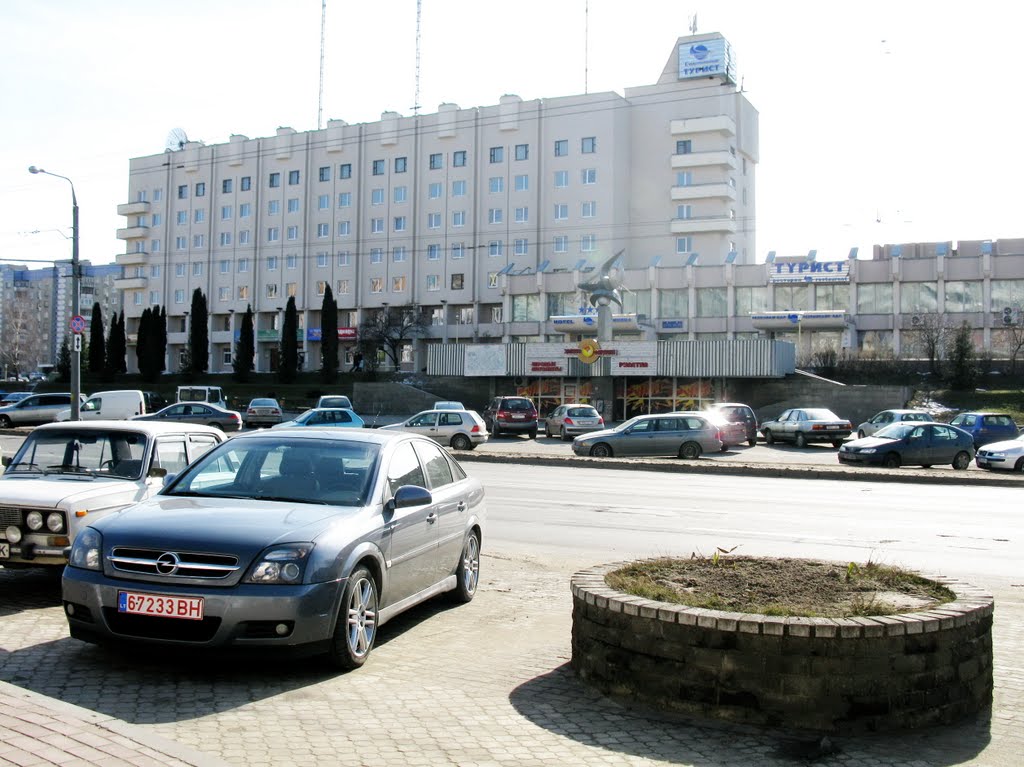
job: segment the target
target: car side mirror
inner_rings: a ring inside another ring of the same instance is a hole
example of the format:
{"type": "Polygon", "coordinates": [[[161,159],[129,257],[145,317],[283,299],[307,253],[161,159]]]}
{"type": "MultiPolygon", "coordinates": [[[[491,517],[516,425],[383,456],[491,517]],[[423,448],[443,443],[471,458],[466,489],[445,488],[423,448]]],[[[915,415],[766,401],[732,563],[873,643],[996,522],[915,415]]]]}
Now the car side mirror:
{"type": "Polygon", "coordinates": [[[9,456],[4,456],[0,459],[0,463],[5,467],[9,466],[12,462],[12,458],[9,456]]]}
{"type": "Polygon", "coordinates": [[[147,477],[153,477],[158,478],[167,476],[167,469],[163,467],[151,467],[148,472],[147,477]]]}
{"type": "Polygon", "coordinates": [[[419,486],[411,485],[403,485],[397,489],[393,497],[389,500],[385,506],[386,511],[392,511],[399,508],[404,508],[425,505],[432,503],[432,496],[429,490],[419,486]]]}

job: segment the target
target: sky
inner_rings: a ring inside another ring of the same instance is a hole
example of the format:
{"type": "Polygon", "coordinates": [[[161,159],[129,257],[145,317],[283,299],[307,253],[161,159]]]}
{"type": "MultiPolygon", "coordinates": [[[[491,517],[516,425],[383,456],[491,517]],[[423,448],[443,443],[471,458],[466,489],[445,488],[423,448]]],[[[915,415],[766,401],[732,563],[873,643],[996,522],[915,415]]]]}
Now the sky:
{"type": "MultiPolygon", "coordinates": [[[[699,33],[720,32],[732,43],[746,96],[760,114],[760,153],[756,182],[756,260],[817,250],[820,259],[845,257],[852,246],[864,257],[875,243],[1024,238],[1024,154],[1016,139],[1024,128],[1018,31],[1024,27],[1024,3],[899,0],[850,2],[657,0],[421,0],[419,91],[421,114],[433,113],[445,101],[466,108],[496,104],[504,93],[529,99],[608,91],[655,83],[694,14],[699,33]]],[[[283,125],[302,132],[318,127],[322,0],[176,0],[175,4],[116,0],[3,0],[0,17],[0,261],[41,265],[71,256],[71,196],[67,181],[26,171],[32,165],[71,178],[80,205],[80,257],[102,265],[126,249],[114,232],[127,224],[115,207],[128,201],[129,159],[163,152],[171,129],[181,128],[191,139],[217,145],[236,133],[254,138],[272,135],[283,125]]],[[[385,110],[410,115],[416,98],[416,0],[326,0],[322,121],[375,122],[385,110]]]]}

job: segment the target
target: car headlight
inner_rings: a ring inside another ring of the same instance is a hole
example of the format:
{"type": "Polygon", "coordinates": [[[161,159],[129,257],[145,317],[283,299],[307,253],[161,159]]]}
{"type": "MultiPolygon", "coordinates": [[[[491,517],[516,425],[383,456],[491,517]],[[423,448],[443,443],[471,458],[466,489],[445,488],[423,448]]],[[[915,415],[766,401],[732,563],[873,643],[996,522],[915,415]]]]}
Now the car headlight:
{"type": "Polygon", "coordinates": [[[65,524],[63,514],[56,512],[51,512],[46,519],[46,525],[48,530],[53,533],[59,533],[64,531],[65,524]]]}
{"type": "Polygon", "coordinates": [[[990,452],[992,453],[988,453],[988,456],[992,458],[996,458],[1003,459],[1006,457],[1004,452],[990,452]]]}
{"type": "Polygon", "coordinates": [[[35,511],[31,511],[26,516],[25,520],[28,528],[33,531],[41,530],[43,525],[43,517],[41,512],[35,511]]]}
{"type": "Polygon", "coordinates": [[[87,527],[76,536],[72,546],[69,561],[69,566],[98,571],[102,569],[101,559],[102,537],[94,528],[87,527]]]}
{"type": "Polygon", "coordinates": [[[297,584],[302,582],[305,566],[313,547],[313,543],[298,543],[276,546],[265,550],[257,560],[244,582],[266,584],[297,584]]]}
{"type": "Polygon", "coordinates": [[[863,454],[873,454],[877,452],[877,448],[867,448],[860,451],[863,454]]]}

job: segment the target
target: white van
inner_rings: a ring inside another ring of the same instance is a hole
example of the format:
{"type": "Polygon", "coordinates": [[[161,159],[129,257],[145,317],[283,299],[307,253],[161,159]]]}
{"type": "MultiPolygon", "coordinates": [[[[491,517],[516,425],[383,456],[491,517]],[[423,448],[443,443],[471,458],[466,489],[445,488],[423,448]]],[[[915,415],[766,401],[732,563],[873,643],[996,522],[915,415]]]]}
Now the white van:
{"type": "MultiPolygon", "coordinates": [[[[80,420],[126,420],[138,415],[146,414],[145,399],[142,390],[113,390],[94,393],[80,406],[80,420]]],[[[54,421],[66,421],[70,419],[70,407],[62,410],[54,417],[54,421]]]]}
{"type": "Polygon", "coordinates": [[[221,387],[217,386],[180,386],[177,390],[177,402],[208,402],[222,407],[226,407],[226,399],[221,387]]]}

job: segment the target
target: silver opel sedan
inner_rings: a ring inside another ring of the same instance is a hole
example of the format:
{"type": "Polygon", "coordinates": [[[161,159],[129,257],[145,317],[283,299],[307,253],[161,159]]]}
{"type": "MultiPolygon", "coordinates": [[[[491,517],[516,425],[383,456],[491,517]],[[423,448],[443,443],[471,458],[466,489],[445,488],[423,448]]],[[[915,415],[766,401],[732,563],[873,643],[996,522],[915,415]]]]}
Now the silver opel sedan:
{"type": "Polygon", "coordinates": [[[286,432],[275,430],[243,434],[216,447],[168,482],[156,497],[85,527],[75,539],[63,578],[63,603],[72,637],[94,643],[125,642],[191,649],[275,648],[298,655],[323,654],[339,669],[360,667],[372,651],[379,627],[404,610],[444,592],[456,602],[469,602],[477,591],[485,510],[483,489],[435,442],[412,434],[313,428],[286,432]]]}

